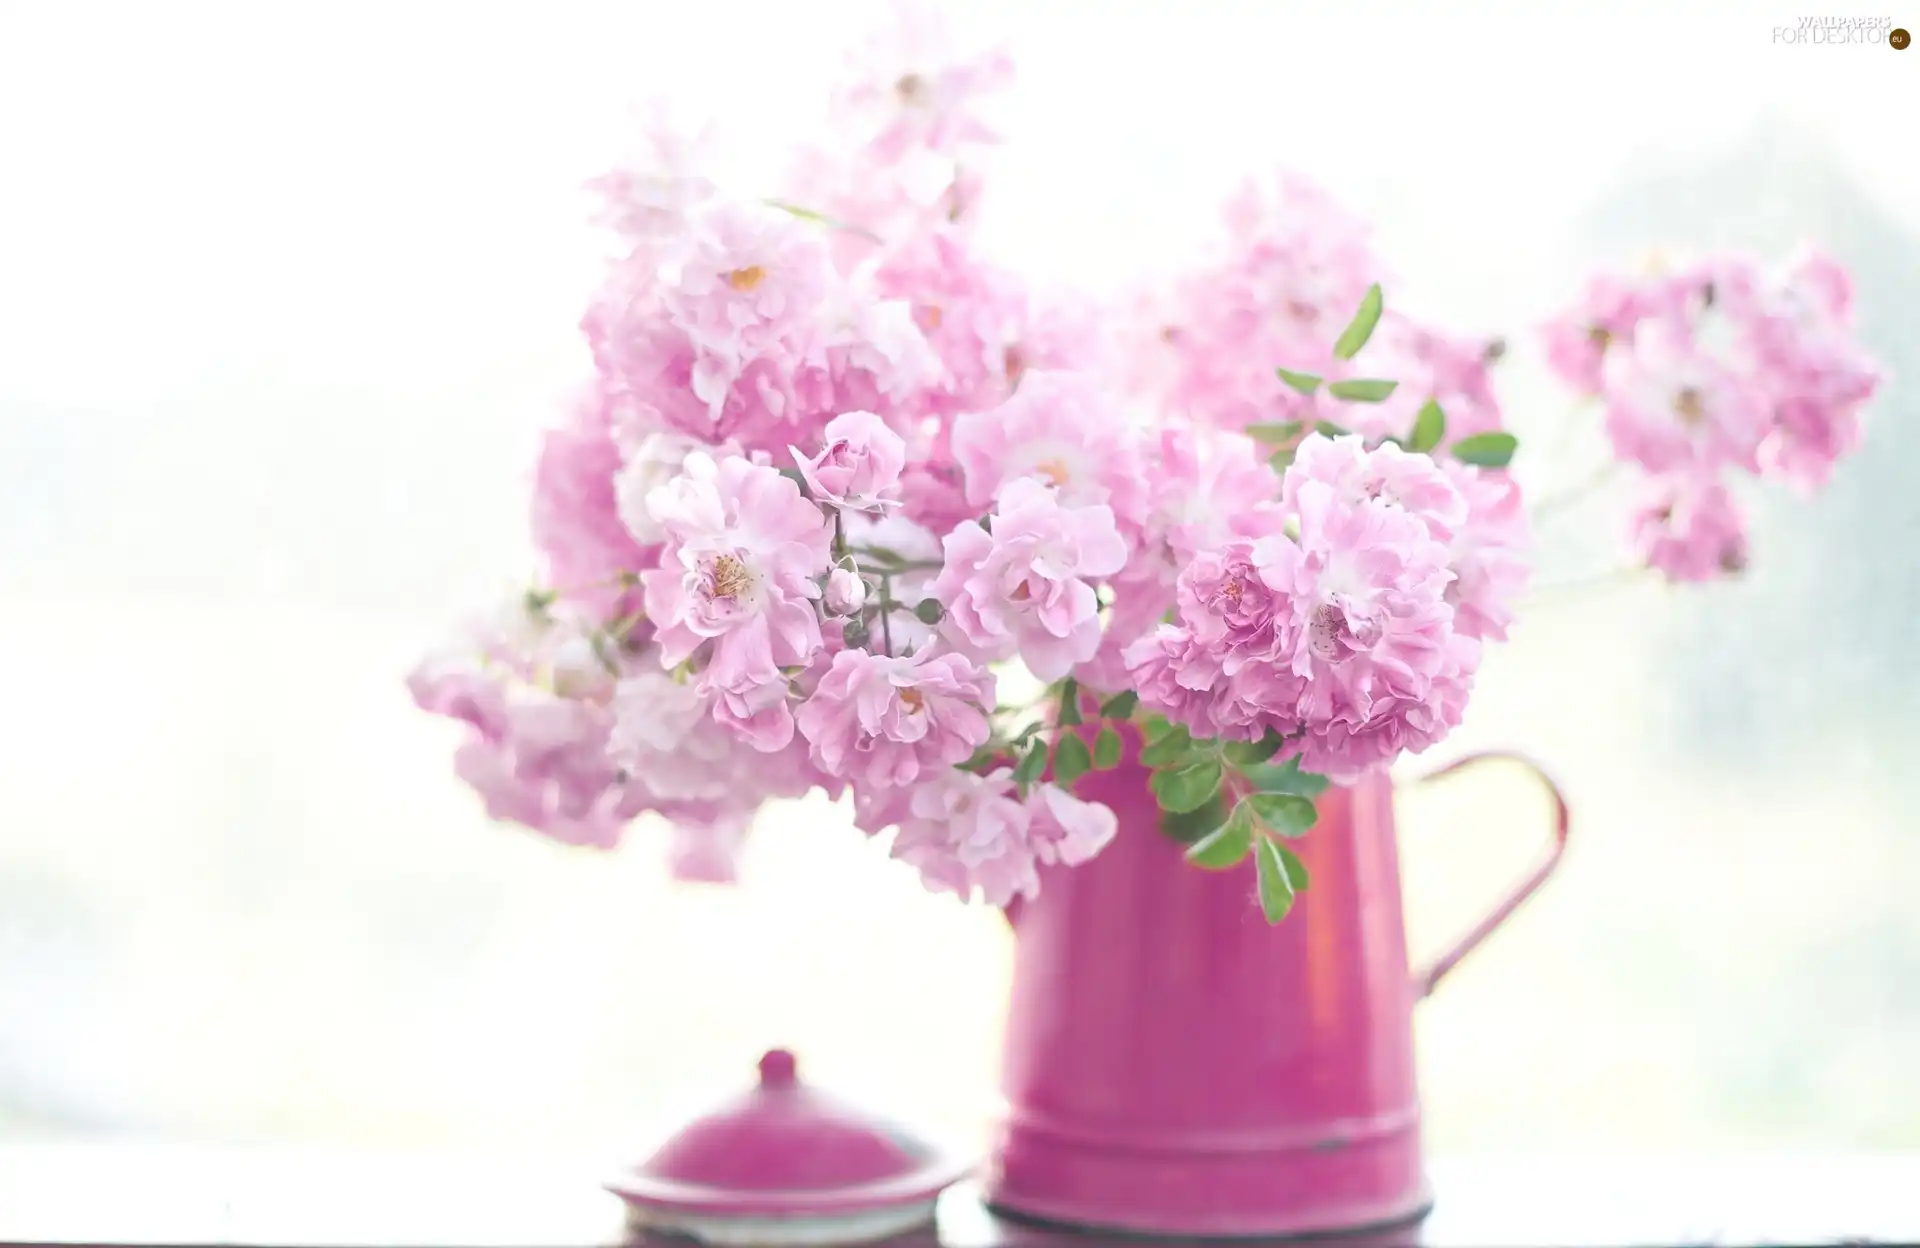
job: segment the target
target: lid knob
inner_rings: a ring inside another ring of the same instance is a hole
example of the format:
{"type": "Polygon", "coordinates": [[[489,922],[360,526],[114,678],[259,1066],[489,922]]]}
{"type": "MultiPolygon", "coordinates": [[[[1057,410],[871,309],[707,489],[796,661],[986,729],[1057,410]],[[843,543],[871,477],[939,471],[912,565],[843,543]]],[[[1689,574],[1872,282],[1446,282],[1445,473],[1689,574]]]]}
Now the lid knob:
{"type": "Polygon", "coordinates": [[[758,1065],[761,1087],[770,1090],[783,1090],[795,1087],[797,1080],[797,1062],[791,1051],[783,1049],[772,1049],[763,1055],[758,1065]]]}

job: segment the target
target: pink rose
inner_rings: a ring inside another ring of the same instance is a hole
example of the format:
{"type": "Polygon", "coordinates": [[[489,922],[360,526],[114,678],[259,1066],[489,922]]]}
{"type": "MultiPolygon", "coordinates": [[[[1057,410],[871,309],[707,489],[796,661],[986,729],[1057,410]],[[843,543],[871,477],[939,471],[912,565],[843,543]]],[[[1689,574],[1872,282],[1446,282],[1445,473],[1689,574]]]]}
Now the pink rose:
{"type": "Polygon", "coordinates": [[[845,777],[858,786],[893,787],[908,785],[935,771],[964,761],[989,737],[987,710],[994,701],[994,680],[990,674],[960,654],[933,655],[925,650],[911,656],[890,657],[861,650],[840,651],[797,716],[799,731],[811,743],[813,764],[827,774],[845,777]]]}
{"type": "Polygon", "coordinates": [[[1128,552],[1106,505],[1066,508],[1050,488],[1030,478],[1019,478],[1003,489],[991,533],[974,521],[963,522],[944,541],[945,561],[932,593],[947,609],[943,635],[986,658],[1004,658],[1017,653],[1037,678],[1050,681],[1064,677],[1076,664],[1091,658],[1101,644],[1097,596],[1092,582],[1115,574],[1124,566],[1128,552]]]}
{"type": "Polygon", "coordinates": [[[818,455],[809,459],[794,448],[789,449],[815,500],[861,512],[878,511],[896,501],[897,489],[906,461],[906,442],[877,416],[869,412],[849,412],[833,418],[824,428],[825,445],[818,455]]]}

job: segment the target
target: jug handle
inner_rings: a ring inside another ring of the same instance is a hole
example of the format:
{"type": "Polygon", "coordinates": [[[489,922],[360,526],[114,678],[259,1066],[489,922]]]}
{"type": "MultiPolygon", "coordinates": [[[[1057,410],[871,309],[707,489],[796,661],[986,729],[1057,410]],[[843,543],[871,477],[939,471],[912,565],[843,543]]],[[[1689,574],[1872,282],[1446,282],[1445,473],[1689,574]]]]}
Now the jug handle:
{"type": "Polygon", "coordinates": [[[1534,760],[1513,751],[1494,750],[1470,753],[1414,781],[1423,784],[1489,760],[1515,761],[1527,770],[1545,787],[1553,802],[1552,842],[1538,864],[1511,888],[1487,916],[1461,936],[1448,950],[1414,974],[1416,999],[1430,995],[1442,978],[1458,965],[1543,884],[1560,861],[1566,847],[1569,824],[1568,807],[1560,788],[1534,760]]]}

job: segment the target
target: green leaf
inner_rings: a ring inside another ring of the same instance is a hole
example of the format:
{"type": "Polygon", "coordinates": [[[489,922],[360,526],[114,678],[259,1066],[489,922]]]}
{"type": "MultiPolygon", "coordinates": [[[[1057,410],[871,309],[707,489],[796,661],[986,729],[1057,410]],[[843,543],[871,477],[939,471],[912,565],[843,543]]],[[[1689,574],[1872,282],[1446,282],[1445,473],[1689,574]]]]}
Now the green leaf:
{"type": "Polygon", "coordinates": [[[1186,860],[1206,870],[1226,870],[1238,866],[1253,849],[1254,829],[1251,819],[1244,816],[1237,806],[1233,813],[1222,826],[1193,844],[1185,853],[1186,860]]]}
{"type": "Polygon", "coordinates": [[[1322,379],[1316,375],[1279,368],[1275,370],[1279,378],[1292,389],[1303,395],[1311,396],[1321,384],[1322,379]]]}
{"type": "Polygon", "coordinates": [[[1383,299],[1380,286],[1376,283],[1370,286],[1353,318],[1338,338],[1334,347],[1334,353],[1339,359],[1350,360],[1365,346],[1380,319],[1383,308],[1383,299]]]}
{"type": "Polygon", "coordinates": [[[1336,438],[1350,434],[1349,430],[1337,424],[1327,421],[1318,421],[1315,426],[1315,432],[1330,438],[1336,438]]]}
{"type": "Polygon", "coordinates": [[[1268,463],[1275,472],[1283,474],[1290,468],[1297,454],[1293,448],[1287,448],[1277,452],[1269,458],[1268,463]]]}
{"type": "Polygon", "coordinates": [[[1177,726],[1158,712],[1149,714],[1143,725],[1143,736],[1149,743],[1158,741],[1176,730],[1177,726]]]}
{"type": "Polygon", "coordinates": [[[1278,752],[1286,739],[1280,734],[1270,729],[1258,742],[1234,741],[1223,743],[1222,753],[1229,762],[1237,766],[1245,766],[1265,762],[1278,752]]]}
{"type": "Polygon", "coordinates": [[[1347,400],[1365,402],[1380,402],[1392,395],[1399,383],[1392,380],[1364,379],[1351,379],[1331,383],[1327,391],[1334,397],[1347,400]]]}
{"type": "Polygon", "coordinates": [[[845,645],[850,648],[856,649],[864,647],[870,638],[868,626],[860,619],[856,618],[847,621],[843,627],[843,640],[845,645]]]}
{"type": "Polygon", "coordinates": [[[1119,765],[1123,752],[1123,743],[1119,733],[1110,724],[1103,725],[1096,739],[1093,754],[1094,767],[1099,770],[1109,770],[1119,765]]]}
{"type": "Polygon", "coordinates": [[[1079,725],[1083,722],[1080,707],[1080,688],[1075,678],[1069,676],[1063,683],[1060,695],[1057,721],[1060,725],[1067,726],[1079,725]]]}
{"type": "Polygon", "coordinates": [[[1430,452],[1443,440],[1446,426],[1445,415],[1438,402],[1430,398],[1422,407],[1417,415],[1408,449],[1418,452],[1430,452]]]}
{"type": "Polygon", "coordinates": [[[1178,764],[1188,761],[1195,752],[1195,744],[1184,726],[1176,726],[1171,731],[1146,746],[1141,752],[1140,761],[1148,767],[1158,767],[1178,764]]]}
{"type": "Polygon", "coordinates": [[[1186,813],[1162,811],[1159,823],[1160,832],[1181,844],[1191,845],[1219,828],[1229,816],[1217,795],[1213,800],[1201,806],[1198,810],[1186,813]]]}
{"type": "Polygon", "coordinates": [[[1310,881],[1306,866],[1294,851],[1284,845],[1275,844],[1284,865],[1288,879],[1296,894],[1307,889],[1310,881]]]}
{"type": "Polygon", "coordinates": [[[1453,444],[1451,451],[1455,458],[1470,465],[1491,468],[1505,468],[1517,449],[1517,440],[1513,435],[1502,432],[1492,432],[1465,438],[1453,444]]]}
{"type": "Polygon", "coordinates": [[[1275,842],[1262,838],[1257,843],[1254,850],[1257,870],[1259,900],[1266,919],[1271,924],[1277,924],[1284,920],[1291,909],[1294,901],[1295,891],[1279,847],[1275,842]]]}
{"type": "Polygon", "coordinates": [[[1162,769],[1154,772],[1150,780],[1150,786],[1162,809],[1180,813],[1194,812],[1216,795],[1221,785],[1223,772],[1220,761],[1207,759],[1183,767],[1162,769]]]}
{"type": "Polygon", "coordinates": [[[1279,423],[1256,423],[1246,427],[1243,432],[1256,441],[1272,445],[1283,445],[1292,443],[1299,438],[1305,426],[1299,420],[1279,423]]]}
{"type": "Polygon", "coordinates": [[[960,769],[980,773],[992,770],[1002,761],[999,749],[988,746],[980,746],[964,763],[960,764],[960,769]]]}
{"type": "Polygon", "coordinates": [[[939,602],[933,599],[924,599],[915,606],[914,611],[915,616],[922,622],[931,625],[940,623],[945,614],[945,609],[939,602]]]}
{"type": "Polygon", "coordinates": [[[1128,690],[1109,698],[1100,708],[1101,716],[1108,719],[1123,720],[1131,718],[1138,704],[1139,698],[1137,692],[1128,690]]]}
{"type": "Polygon", "coordinates": [[[1312,827],[1317,819],[1317,810],[1312,800],[1297,794],[1285,793],[1259,792],[1246,796],[1241,804],[1269,830],[1282,837],[1298,837],[1312,827]]]}
{"type": "Polygon", "coordinates": [[[1278,793],[1291,793],[1310,798],[1316,798],[1330,786],[1326,777],[1301,771],[1297,756],[1279,764],[1262,764],[1243,768],[1243,772],[1261,792],[1278,793]]]}
{"type": "Polygon", "coordinates": [[[1044,738],[1036,738],[1026,749],[1015,770],[1015,779],[1023,788],[1038,779],[1045,769],[1048,757],[1048,744],[1044,738]]]}
{"type": "Polygon", "coordinates": [[[1069,732],[1061,735],[1055,746],[1053,764],[1055,782],[1064,787],[1069,787],[1092,768],[1092,759],[1087,745],[1079,734],[1069,732]]]}

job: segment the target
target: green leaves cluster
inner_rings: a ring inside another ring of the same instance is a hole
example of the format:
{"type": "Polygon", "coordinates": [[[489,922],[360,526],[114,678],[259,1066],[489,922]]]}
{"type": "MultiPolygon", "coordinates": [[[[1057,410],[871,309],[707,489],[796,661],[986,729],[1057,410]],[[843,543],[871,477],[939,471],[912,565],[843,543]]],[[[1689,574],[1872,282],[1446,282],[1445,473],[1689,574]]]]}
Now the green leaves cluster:
{"type": "MultiPolygon", "coordinates": [[[[1319,375],[1283,368],[1275,370],[1281,382],[1301,396],[1312,397],[1322,392],[1332,398],[1352,402],[1377,403],[1388,399],[1398,390],[1398,381],[1382,379],[1349,379],[1327,382],[1319,375]]],[[[1341,361],[1351,360],[1366,346],[1382,316],[1384,304],[1380,285],[1370,285],[1356,313],[1335,342],[1332,354],[1341,361]]],[[[1460,438],[1447,451],[1460,462],[1480,467],[1507,468],[1517,448],[1517,438],[1503,431],[1460,438]]],[[[1434,454],[1445,439],[1446,417],[1438,402],[1430,397],[1420,410],[1408,437],[1384,439],[1416,452],[1434,454]]],[[[1258,441],[1279,447],[1269,459],[1275,470],[1283,472],[1292,464],[1297,446],[1307,430],[1303,421],[1251,425],[1245,432],[1258,441]]],[[[1337,438],[1349,431],[1325,420],[1314,423],[1314,432],[1337,438]]]]}
{"type": "Polygon", "coordinates": [[[1162,831],[1188,846],[1185,857],[1196,866],[1208,870],[1233,870],[1253,856],[1263,912],[1271,924],[1280,922],[1290,910],[1296,893],[1307,886],[1307,869],[1296,854],[1280,841],[1302,836],[1318,819],[1314,799],[1328,786],[1326,779],[1300,770],[1296,758],[1277,764],[1270,761],[1286,742],[1273,732],[1259,742],[1231,742],[1193,738],[1187,729],[1157,716],[1148,719],[1141,762],[1151,769],[1149,786],[1162,810],[1162,831]]]}
{"type": "Polygon", "coordinates": [[[1051,762],[1053,783],[1069,789],[1083,776],[1093,771],[1117,768],[1124,753],[1124,744],[1115,724],[1131,717],[1138,702],[1138,695],[1130,690],[1107,699],[1098,708],[1099,729],[1090,746],[1084,734],[1069,730],[1085,724],[1081,689],[1071,676],[1058,687],[1056,726],[1060,729],[1050,742],[1037,724],[1028,726],[1013,743],[1016,753],[1015,779],[1023,796],[1044,774],[1051,762]]]}

